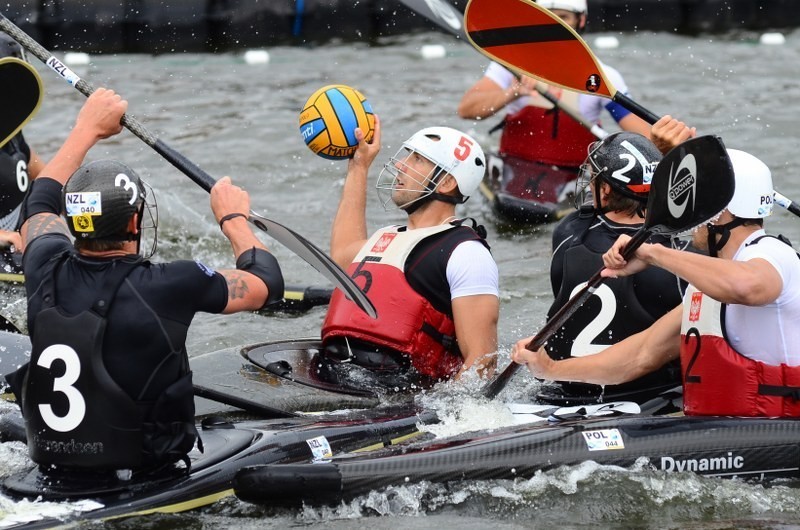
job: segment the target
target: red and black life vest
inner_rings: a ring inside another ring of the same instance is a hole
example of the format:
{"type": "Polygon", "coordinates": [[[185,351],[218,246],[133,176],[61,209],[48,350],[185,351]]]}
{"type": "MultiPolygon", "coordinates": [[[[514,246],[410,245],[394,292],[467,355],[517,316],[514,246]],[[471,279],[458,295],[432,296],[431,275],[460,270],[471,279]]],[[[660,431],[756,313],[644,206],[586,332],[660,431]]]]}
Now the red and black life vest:
{"type": "Polygon", "coordinates": [[[690,301],[688,309],[684,306],[680,351],[684,385],[684,410],[687,415],[715,415],[757,417],[800,417],[800,366],[770,365],[748,358],[734,350],[726,339],[724,324],[725,305],[715,300],[690,286],[686,295],[690,301]]]}
{"type": "MultiPolygon", "coordinates": [[[[482,240],[474,231],[457,223],[411,230],[401,227],[389,227],[378,231],[367,242],[347,270],[377,308],[378,318],[373,319],[360,310],[337,289],[333,294],[322,330],[323,344],[339,337],[361,340],[408,356],[412,365],[420,374],[436,379],[446,379],[456,374],[464,362],[455,339],[455,325],[451,313],[436,308],[430,300],[412,288],[406,275],[412,251],[425,240],[436,237],[448,251],[439,256],[445,265],[452,251],[458,243],[471,239],[482,240]]],[[[449,286],[445,283],[442,287],[449,296],[449,286]]]]}

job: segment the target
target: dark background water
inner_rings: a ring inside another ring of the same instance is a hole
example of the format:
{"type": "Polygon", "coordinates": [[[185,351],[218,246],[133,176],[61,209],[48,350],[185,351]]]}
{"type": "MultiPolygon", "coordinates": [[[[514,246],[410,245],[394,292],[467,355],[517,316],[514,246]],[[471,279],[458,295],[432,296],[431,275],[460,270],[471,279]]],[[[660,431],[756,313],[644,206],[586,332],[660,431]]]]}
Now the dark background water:
{"type": "MultiPolygon", "coordinates": [[[[130,112],[164,140],[217,178],[228,174],[251,193],[253,209],[292,228],[325,249],[347,165],[316,157],[303,145],[297,126],[298,113],[307,96],[326,83],[352,84],[366,95],[383,121],[383,149],[378,162],[386,161],[410,134],[427,125],[445,125],[466,129],[489,149],[498,141],[487,132],[498,119],[476,122],[460,120],[454,111],[463,91],[481,76],[487,61],[467,45],[433,32],[381,40],[374,46],[356,43],[271,48],[269,64],[247,65],[240,54],[124,55],[94,57],[88,66],[73,68],[93,84],[115,89],[130,101],[130,112]],[[443,44],[447,53],[443,59],[423,60],[419,49],[426,44],[443,44]]],[[[602,470],[588,464],[519,483],[479,483],[450,488],[418,487],[373,495],[337,509],[272,513],[231,500],[197,513],[115,523],[120,528],[182,528],[320,526],[339,528],[426,527],[457,524],[466,527],[534,528],[600,526],[675,528],[698,525],[703,528],[774,527],[791,525],[800,506],[800,497],[793,488],[769,488],[687,477],[602,470]],[[362,518],[377,514],[389,516],[378,520],[362,518]]],[[[789,197],[799,198],[796,122],[800,114],[799,62],[800,36],[795,30],[781,47],[758,45],[758,34],[743,33],[697,38],[645,33],[619,35],[620,48],[598,51],[599,57],[622,72],[636,100],[657,113],[671,113],[695,125],[704,132],[721,134],[727,146],[747,150],[763,159],[773,170],[775,186],[789,197]]],[[[195,257],[215,267],[232,267],[230,248],[210,214],[207,194],[132,135],[125,133],[94,148],[89,159],[113,157],[133,166],[155,189],[160,209],[158,260],[195,257]]],[[[540,328],[551,300],[548,271],[552,226],[516,228],[496,223],[481,196],[475,196],[461,211],[486,225],[501,277],[500,366],[506,364],[509,345],[540,328]]],[[[302,315],[198,315],[190,333],[189,350],[194,355],[231,345],[318,335],[325,308],[318,308],[302,315]]],[[[49,72],[42,70],[47,93],[41,112],[25,130],[28,140],[45,158],[54,154],[69,129],[84,98],[49,72]]],[[[324,285],[326,280],[284,248],[265,237],[291,284],[324,285]]],[[[770,230],[800,242],[800,219],[778,209],[767,222],[770,230]]],[[[398,212],[384,212],[371,189],[368,210],[369,229],[403,221],[398,212]]],[[[530,379],[520,373],[511,392],[524,395],[530,379]]],[[[23,508],[0,504],[0,513],[23,508]]]]}

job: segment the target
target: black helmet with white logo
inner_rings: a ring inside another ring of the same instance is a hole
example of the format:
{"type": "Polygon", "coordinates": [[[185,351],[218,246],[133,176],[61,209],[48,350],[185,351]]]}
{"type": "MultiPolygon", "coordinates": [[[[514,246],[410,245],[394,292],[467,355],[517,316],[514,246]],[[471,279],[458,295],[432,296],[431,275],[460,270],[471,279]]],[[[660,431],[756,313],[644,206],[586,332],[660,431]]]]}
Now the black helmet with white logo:
{"type": "Polygon", "coordinates": [[[140,237],[129,232],[128,225],[133,214],[138,212],[141,216],[146,196],[145,187],[136,172],[122,163],[110,160],[100,160],[80,167],[70,178],[64,188],[64,211],[66,215],[68,227],[75,238],[111,241],[136,241],[140,237]]]}
{"type": "Polygon", "coordinates": [[[628,132],[617,132],[591,145],[584,167],[591,170],[592,177],[597,177],[608,183],[614,190],[626,197],[645,203],[647,202],[651,182],[656,166],[662,158],[662,154],[650,140],[639,134],[628,132]]]}

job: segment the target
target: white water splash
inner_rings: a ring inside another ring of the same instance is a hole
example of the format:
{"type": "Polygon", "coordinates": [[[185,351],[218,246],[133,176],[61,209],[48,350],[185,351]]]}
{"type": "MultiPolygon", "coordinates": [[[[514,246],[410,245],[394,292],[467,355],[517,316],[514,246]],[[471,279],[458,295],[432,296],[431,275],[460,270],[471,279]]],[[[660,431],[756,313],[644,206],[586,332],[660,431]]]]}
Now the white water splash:
{"type": "MultiPolygon", "coordinates": [[[[103,507],[99,503],[87,500],[71,503],[64,503],[44,502],[39,499],[15,501],[3,495],[0,495],[0,529],[24,523],[28,523],[50,518],[63,519],[74,513],[94,510],[103,507]]],[[[0,479],[5,479],[13,475],[24,473],[32,469],[34,465],[28,456],[27,446],[21,442],[8,442],[0,444],[0,479]]],[[[0,415],[13,412],[17,405],[0,400],[0,415]]]]}
{"type": "MultiPolygon", "coordinates": [[[[519,417],[515,418],[507,406],[507,402],[500,399],[489,400],[482,396],[482,390],[487,380],[480,379],[474,371],[467,371],[459,380],[436,386],[432,391],[421,394],[417,401],[427,410],[435,411],[440,421],[439,423],[419,426],[421,431],[433,434],[438,438],[447,437],[478,430],[491,431],[519,423],[519,417]]],[[[509,392],[508,396],[516,402],[520,402],[519,395],[529,396],[535,393],[540,384],[523,371],[518,377],[525,390],[521,392],[509,392]]],[[[502,359],[500,366],[504,366],[502,359]]],[[[521,401],[530,401],[526,398],[521,401]]],[[[505,392],[502,397],[507,397],[505,392]]]]}

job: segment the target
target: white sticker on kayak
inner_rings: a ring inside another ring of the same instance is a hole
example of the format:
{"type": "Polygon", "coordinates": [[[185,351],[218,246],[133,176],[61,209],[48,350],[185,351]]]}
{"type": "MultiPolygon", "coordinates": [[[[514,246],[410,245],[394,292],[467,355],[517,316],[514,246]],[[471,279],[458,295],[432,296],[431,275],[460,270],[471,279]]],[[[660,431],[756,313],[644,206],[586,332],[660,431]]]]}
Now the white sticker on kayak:
{"type": "Polygon", "coordinates": [[[316,462],[321,460],[330,458],[333,456],[330,444],[324,436],[321,436],[306,440],[306,442],[311,450],[312,454],[312,461],[316,462]]]}
{"type": "Polygon", "coordinates": [[[624,442],[618,429],[600,429],[602,430],[584,431],[582,434],[587,444],[589,451],[602,451],[609,450],[624,449],[624,442]]]}

